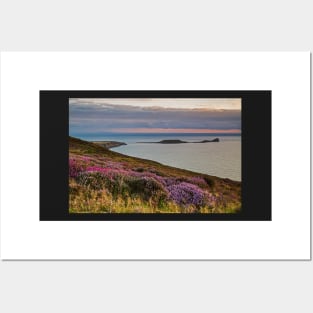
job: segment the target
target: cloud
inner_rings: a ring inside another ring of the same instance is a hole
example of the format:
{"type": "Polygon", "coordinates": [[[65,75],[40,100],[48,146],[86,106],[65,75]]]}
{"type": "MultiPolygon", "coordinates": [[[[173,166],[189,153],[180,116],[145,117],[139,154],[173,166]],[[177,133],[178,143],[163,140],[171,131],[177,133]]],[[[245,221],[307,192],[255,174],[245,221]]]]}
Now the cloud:
{"type": "Polygon", "coordinates": [[[160,103],[149,106],[136,105],[135,100],[132,105],[122,104],[117,105],[111,103],[106,99],[100,102],[96,99],[89,101],[85,99],[70,99],[69,109],[70,121],[69,119],[70,129],[70,135],[85,133],[90,133],[111,132],[115,129],[137,129],[141,128],[158,129],[211,129],[224,131],[236,129],[241,129],[241,109],[225,109],[222,105],[218,108],[197,107],[193,108],[179,107],[178,106],[164,107],[160,106],[160,103]]]}
{"type": "Polygon", "coordinates": [[[69,98],[69,104],[73,106],[77,105],[92,106],[104,107],[108,105],[119,106],[132,106],[146,108],[154,107],[167,108],[173,108],[192,109],[196,108],[213,109],[241,109],[241,98],[69,98]]]}

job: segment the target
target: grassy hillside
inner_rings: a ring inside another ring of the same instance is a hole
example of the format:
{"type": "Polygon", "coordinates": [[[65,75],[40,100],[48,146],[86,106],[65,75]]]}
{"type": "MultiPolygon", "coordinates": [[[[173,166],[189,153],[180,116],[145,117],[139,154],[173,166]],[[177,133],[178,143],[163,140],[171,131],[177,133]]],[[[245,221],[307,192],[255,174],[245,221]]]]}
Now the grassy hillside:
{"type": "Polygon", "coordinates": [[[229,180],[163,165],[154,161],[127,156],[107,149],[99,145],[71,137],[69,137],[69,192],[69,207],[71,213],[235,213],[241,210],[241,183],[229,180]]]}

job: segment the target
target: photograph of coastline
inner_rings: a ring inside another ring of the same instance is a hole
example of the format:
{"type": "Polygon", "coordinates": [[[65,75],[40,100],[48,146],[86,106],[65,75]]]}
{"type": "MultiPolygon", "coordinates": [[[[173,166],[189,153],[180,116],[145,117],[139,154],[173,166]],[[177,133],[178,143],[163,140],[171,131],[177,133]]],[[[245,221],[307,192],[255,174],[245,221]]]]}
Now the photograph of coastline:
{"type": "Polygon", "coordinates": [[[202,214],[223,213],[235,214],[241,212],[241,98],[69,98],[69,213],[178,213],[202,214]]]}

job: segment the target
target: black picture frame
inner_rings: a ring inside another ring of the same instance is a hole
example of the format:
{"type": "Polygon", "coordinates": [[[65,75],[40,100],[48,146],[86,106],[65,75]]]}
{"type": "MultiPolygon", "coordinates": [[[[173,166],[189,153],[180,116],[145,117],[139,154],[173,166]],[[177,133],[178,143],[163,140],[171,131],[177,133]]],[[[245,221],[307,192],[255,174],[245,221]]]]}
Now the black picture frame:
{"type": "Polygon", "coordinates": [[[271,221],[272,215],[271,201],[272,197],[271,164],[271,118],[272,94],[271,90],[251,91],[241,91],[177,90],[166,91],[156,90],[145,91],[139,90],[90,91],[62,90],[39,90],[40,122],[40,211],[39,217],[40,221],[185,221],[271,221]],[[242,98],[242,104],[242,204],[242,209],[240,213],[232,214],[211,214],[185,214],[181,213],[163,214],[128,213],[104,214],[69,213],[68,204],[68,191],[69,187],[68,174],[68,160],[69,154],[68,147],[69,125],[69,98],[242,98]]]}

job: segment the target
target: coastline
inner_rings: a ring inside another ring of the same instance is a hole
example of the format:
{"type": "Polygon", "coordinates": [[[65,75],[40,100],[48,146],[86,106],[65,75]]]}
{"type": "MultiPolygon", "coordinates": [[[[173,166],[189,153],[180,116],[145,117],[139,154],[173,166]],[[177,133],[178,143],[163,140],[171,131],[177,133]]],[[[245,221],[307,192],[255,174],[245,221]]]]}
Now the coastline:
{"type": "Polygon", "coordinates": [[[90,141],[90,142],[101,146],[107,149],[111,149],[112,148],[121,146],[126,145],[127,145],[127,144],[123,142],[113,141],[90,141]]]}
{"type": "Polygon", "coordinates": [[[128,156],[111,150],[100,145],[84,141],[77,138],[69,137],[69,194],[70,200],[69,213],[206,213],[237,213],[241,211],[241,182],[166,165],[151,160],[128,156]]]}
{"type": "Polygon", "coordinates": [[[100,143],[96,146],[101,146],[111,151],[121,153],[125,155],[158,162],[165,165],[189,170],[194,172],[201,173],[223,178],[228,178],[237,181],[241,181],[241,174],[240,169],[241,165],[240,156],[240,140],[234,139],[229,140],[225,139],[218,142],[213,140],[219,138],[213,137],[204,137],[182,138],[176,137],[168,140],[160,137],[155,140],[144,140],[145,138],[113,138],[89,138],[100,143]],[[194,153],[195,148],[199,153],[194,153]],[[123,146],[123,142],[128,144],[123,146]],[[210,142],[206,142],[209,138],[210,142]]]}
{"type": "MultiPolygon", "coordinates": [[[[172,144],[191,143],[202,143],[219,142],[219,138],[215,138],[212,140],[192,141],[185,141],[177,139],[170,140],[166,139],[160,141],[154,142],[150,142],[146,141],[136,142],[137,143],[146,143],[165,144],[172,144]]],[[[101,146],[105,148],[109,149],[125,145],[128,145],[124,142],[114,141],[90,141],[90,142],[101,146]]]]}

